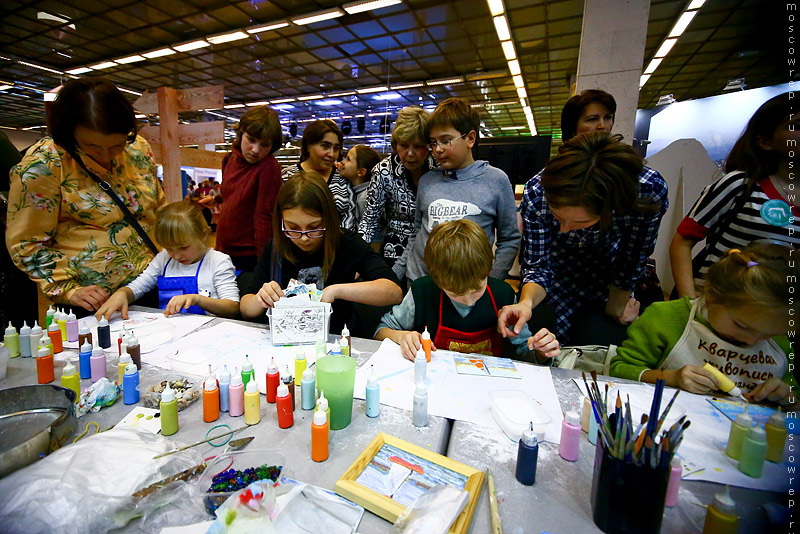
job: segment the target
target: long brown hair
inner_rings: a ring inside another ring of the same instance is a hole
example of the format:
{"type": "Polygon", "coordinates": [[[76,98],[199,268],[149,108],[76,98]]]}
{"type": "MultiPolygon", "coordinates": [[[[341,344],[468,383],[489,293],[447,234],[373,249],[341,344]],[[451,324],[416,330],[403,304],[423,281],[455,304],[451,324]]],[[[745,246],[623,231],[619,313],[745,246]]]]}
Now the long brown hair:
{"type": "Polygon", "coordinates": [[[341,239],[340,221],[333,196],[326,182],[317,172],[299,172],[287,180],[281,187],[278,193],[272,223],[274,244],[278,253],[292,263],[297,263],[297,259],[290,245],[292,241],[282,231],[282,223],[283,211],[299,207],[305,211],[321,217],[323,226],[326,230],[323,238],[323,262],[322,269],[323,279],[327,278],[334,262],[336,250],[341,239]]]}

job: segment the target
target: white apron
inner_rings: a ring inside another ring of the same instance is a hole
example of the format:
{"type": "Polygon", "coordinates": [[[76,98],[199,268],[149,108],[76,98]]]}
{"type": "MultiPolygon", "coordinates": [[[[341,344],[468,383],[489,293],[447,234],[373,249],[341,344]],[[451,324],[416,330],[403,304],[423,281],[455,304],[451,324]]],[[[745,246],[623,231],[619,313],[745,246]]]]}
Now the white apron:
{"type": "Polygon", "coordinates": [[[788,366],[786,354],[773,339],[761,341],[752,346],[740,347],[722,339],[708,327],[695,320],[695,315],[702,298],[696,298],[693,302],[688,322],[681,337],[661,365],[660,369],[679,369],[685,365],[702,366],[707,362],[715,366],[732,380],[740,388],[746,391],[750,391],[760,384],[772,377],[782,378],[786,373],[788,366]]]}

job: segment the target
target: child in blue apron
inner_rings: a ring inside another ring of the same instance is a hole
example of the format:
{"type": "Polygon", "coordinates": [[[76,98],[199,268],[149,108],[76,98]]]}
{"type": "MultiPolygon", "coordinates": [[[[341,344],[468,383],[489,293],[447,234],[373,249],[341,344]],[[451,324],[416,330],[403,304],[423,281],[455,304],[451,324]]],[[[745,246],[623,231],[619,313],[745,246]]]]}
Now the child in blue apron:
{"type": "Polygon", "coordinates": [[[655,303],[628,328],[628,337],[619,348],[610,365],[610,375],[653,383],[660,377],[670,386],[701,394],[718,390],[717,378],[701,366],[711,363],[729,377],[754,402],[765,400],[788,405],[792,396],[790,386],[798,387],[789,368],[790,347],[787,333],[793,326],[791,296],[793,291],[789,280],[795,280],[799,273],[789,247],[765,242],[755,242],[742,249],[732,249],[708,270],[702,296],[655,303]]]}
{"type": "Polygon", "coordinates": [[[188,200],[166,205],[158,211],[155,227],[155,240],[165,248],[154,258],[142,274],[115,292],[97,312],[97,318],[104,314],[109,319],[118,309],[126,320],[128,306],[153,288],[158,287],[159,306],[167,316],[179,313],[210,314],[227,317],[237,316],[239,309],[239,294],[233,263],[228,255],[210,248],[206,245],[209,229],[200,209],[188,200]]]}
{"type": "Polygon", "coordinates": [[[426,326],[433,340],[432,347],[458,352],[502,356],[539,363],[549,363],[551,358],[560,354],[559,343],[549,330],[542,328],[533,336],[526,325],[518,336],[505,341],[497,329],[498,309],[515,302],[515,292],[505,281],[488,277],[494,260],[487,236],[477,223],[467,219],[444,222],[432,230],[424,252],[424,260],[429,274],[414,281],[403,302],[384,315],[376,333],[376,340],[388,338],[399,344],[405,357],[412,361],[421,344],[421,333],[426,326]]]}

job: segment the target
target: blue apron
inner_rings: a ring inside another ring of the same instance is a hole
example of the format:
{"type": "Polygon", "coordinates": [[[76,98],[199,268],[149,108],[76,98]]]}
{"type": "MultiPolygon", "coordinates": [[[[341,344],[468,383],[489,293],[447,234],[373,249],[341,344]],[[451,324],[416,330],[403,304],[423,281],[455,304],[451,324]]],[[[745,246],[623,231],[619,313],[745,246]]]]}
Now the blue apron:
{"type": "MultiPolygon", "coordinates": [[[[194,276],[174,276],[170,277],[166,276],[166,270],[172,258],[167,261],[162,274],[157,279],[159,303],[160,309],[166,309],[169,302],[174,296],[188,294],[198,294],[198,275],[204,259],[204,256],[200,262],[194,276]]],[[[186,309],[181,309],[180,313],[190,313],[204,315],[207,313],[197,305],[193,305],[186,309]]]]}

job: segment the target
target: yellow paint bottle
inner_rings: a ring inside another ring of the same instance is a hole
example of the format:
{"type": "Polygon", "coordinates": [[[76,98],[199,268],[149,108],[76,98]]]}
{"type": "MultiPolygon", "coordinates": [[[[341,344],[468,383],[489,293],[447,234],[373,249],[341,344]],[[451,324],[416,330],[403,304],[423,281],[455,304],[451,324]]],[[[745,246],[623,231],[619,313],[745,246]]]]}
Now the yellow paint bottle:
{"type": "Polygon", "coordinates": [[[75,403],[80,398],[80,380],[76,368],[72,362],[68,360],[68,362],[62,371],[60,382],[63,387],[73,390],[76,394],[75,403]]]}
{"type": "Polygon", "coordinates": [[[765,426],[767,445],[766,459],[769,461],[779,463],[782,461],[787,437],[787,431],[785,414],[779,411],[769,417],[765,426]]]}
{"type": "Polygon", "coordinates": [[[260,406],[260,393],[257,384],[255,380],[250,380],[245,388],[244,398],[245,410],[245,423],[249,425],[255,425],[259,423],[261,419],[260,406]]]}
{"type": "Polygon", "coordinates": [[[712,373],[718,380],[720,389],[732,396],[741,398],[747,402],[747,399],[743,396],[741,391],[730,378],[723,373],[716,367],[709,363],[703,364],[703,369],[704,369],[712,373]]]}
{"type": "Polygon", "coordinates": [[[725,492],[716,494],[713,501],[708,507],[703,529],[703,534],[738,534],[738,519],[736,512],[735,504],[730,495],[729,487],[725,486],[725,492]]]}

